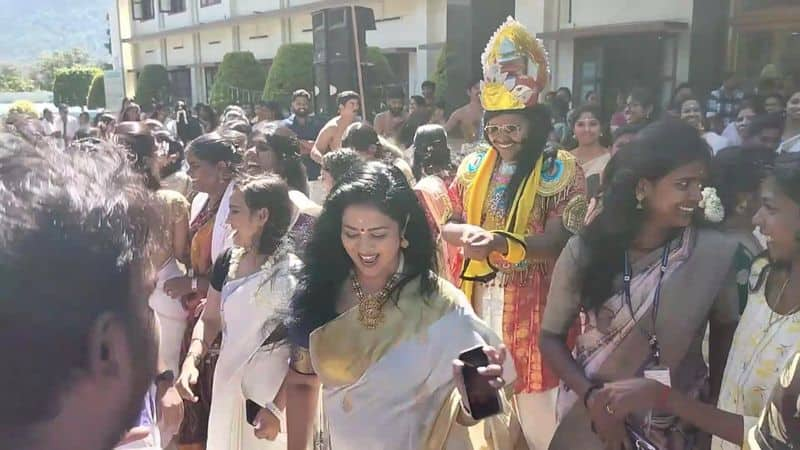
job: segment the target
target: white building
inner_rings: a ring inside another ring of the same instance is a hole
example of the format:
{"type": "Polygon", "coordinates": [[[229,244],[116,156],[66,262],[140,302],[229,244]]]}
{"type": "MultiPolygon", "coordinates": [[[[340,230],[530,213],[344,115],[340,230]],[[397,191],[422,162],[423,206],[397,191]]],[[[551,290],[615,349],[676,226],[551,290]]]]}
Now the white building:
{"type": "Polygon", "coordinates": [[[162,64],[169,70],[174,95],[196,101],[206,101],[219,65],[226,53],[233,51],[250,51],[268,67],[280,46],[285,43],[312,42],[311,12],[325,8],[354,4],[374,8],[377,30],[367,32],[367,45],[380,47],[401,79],[417,89],[426,76],[434,71],[438,52],[445,38],[445,0],[377,0],[351,1],[323,0],[118,0],[116,5],[119,22],[120,59],[125,73],[125,92],[133,97],[137,72],[146,64],[162,64]]]}
{"type": "Polygon", "coordinates": [[[513,14],[546,42],[552,61],[551,87],[572,87],[576,101],[590,90],[600,93],[606,107],[613,107],[615,93],[636,84],[646,85],[657,91],[665,101],[678,82],[690,81],[701,95],[718,84],[723,70],[735,70],[750,78],[758,75],[766,64],[774,64],[782,76],[800,75],[800,0],[364,0],[117,0],[120,58],[124,72],[126,95],[133,96],[137,71],[147,64],[161,64],[169,69],[175,95],[205,102],[219,64],[226,52],[248,50],[268,66],[282,43],[311,42],[311,11],[352,4],[370,7],[374,10],[378,30],[367,32],[367,45],[380,47],[411,94],[419,91],[420,83],[434,74],[438,57],[445,45],[454,50],[458,66],[451,75],[448,99],[461,102],[462,85],[479,73],[478,58],[484,44],[505,15],[513,14]]]}

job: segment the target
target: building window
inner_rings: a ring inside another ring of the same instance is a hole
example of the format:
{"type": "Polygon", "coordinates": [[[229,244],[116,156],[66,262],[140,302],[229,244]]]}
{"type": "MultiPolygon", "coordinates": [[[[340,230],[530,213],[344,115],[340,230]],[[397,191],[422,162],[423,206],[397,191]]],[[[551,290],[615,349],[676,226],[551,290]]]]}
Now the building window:
{"type": "Polygon", "coordinates": [[[221,2],[221,0],[200,0],[200,6],[203,7],[211,6],[222,3],[221,2]]]}
{"type": "Polygon", "coordinates": [[[155,17],[154,4],[154,0],[132,0],[132,6],[133,16],[134,20],[141,21],[145,21],[153,19],[155,17]]]}
{"type": "Polygon", "coordinates": [[[184,12],[186,11],[186,0],[159,0],[159,12],[164,13],[172,14],[184,12]]]}
{"type": "Polygon", "coordinates": [[[169,75],[171,95],[172,100],[182,100],[191,103],[192,99],[191,78],[190,69],[177,69],[169,71],[169,75]]]}
{"type": "Polygon", "coordinates": [[[218,66],[209,66],[204,68],[205,87],[206,93],[206,100],[209,101],[211,96],[211,91],[218,72],[218,66]]]}
{"type": "Polygon", "coordinates": [[[800,21],[800,3],[795,0],[738,0],[733,4],[734,12],[731,22],[732,31],[728,49],[728,67],[736,71],[745,81],[745,88],[767,91],[791,91],[800,79],[800,31],[797,26],[800,21]]]}

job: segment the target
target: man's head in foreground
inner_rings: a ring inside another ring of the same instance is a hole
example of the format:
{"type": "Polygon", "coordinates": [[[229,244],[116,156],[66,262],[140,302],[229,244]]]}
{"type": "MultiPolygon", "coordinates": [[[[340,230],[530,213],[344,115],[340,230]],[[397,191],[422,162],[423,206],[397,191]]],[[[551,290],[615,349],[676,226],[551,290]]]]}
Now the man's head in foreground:
{"type": "Polygon", "coordinates": [[[147,299],[153,287],[145,249],[150,214],[143,182],[131,170],[123,151],[104,147],[91,152],[76,150],[61,153],[47,148],[36,148],[16,136],[0,132],[0,341],[7,347],[0,376],[0,449],[110,450],[139,416],[144,397],[155,371],[155,335],[147,299]]]}

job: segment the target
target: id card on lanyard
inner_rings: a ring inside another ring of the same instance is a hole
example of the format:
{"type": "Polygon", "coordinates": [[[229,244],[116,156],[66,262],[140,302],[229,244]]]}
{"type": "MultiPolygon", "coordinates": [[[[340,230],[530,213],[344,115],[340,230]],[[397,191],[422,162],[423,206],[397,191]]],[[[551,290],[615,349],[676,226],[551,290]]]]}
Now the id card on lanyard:
{"type": "MultiPolygon", "coordinates": [[[[651,311],[651,331],[647,332],[636,324],[634,325],[647,336],[650,349],[650,353],[651,361],[653,365],[644,371],[644,377],[656,381],[671,388],[671,380],[669,368],[661,365],[661,351],[656,332],[656,326],[660,303],[661,289],[664,275],[668,266],[671,241],[665,245],[662,255],[658,282],[654,293],[653,304],[651,311]]],[[[632,320],[636,320],[632,303],[631,290],[632,268],[627,250],[624,254],[624,272],[623,276],[624,288],[624,299],[630,313],[632,320]]]]}

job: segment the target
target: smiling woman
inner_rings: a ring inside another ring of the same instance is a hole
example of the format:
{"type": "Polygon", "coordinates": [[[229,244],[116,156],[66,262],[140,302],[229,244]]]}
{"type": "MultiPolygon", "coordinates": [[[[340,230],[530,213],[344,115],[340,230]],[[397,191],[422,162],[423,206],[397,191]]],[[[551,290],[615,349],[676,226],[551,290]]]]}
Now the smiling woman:
{"type": "Polygon", "coordinates": [[[704,121],[704,112],[700,101],[694,97],[689,97],[682,100],[678,106],[681,120],[696,128],[713,152],[715,154],[720,150],[730,145],[727,139],[712,131],[706,131],[706,127],[704,121]]]}
{"type": "MultiPolygon", "coordinates": [[[[384,449],[441,448],[445,441],[462,444],[453,448],[481,448],[466,446],[471,439],[462,423],[469,423],[457,407],[460,400],[452,375],[451,361],[463,350],[481,345],[498,345],[501,341],[473,313],[461,292],[436,276],[434,246],[426,219],[414,193],[398,169],[371,162],[364,168],[349,174],[334,188],[318,221],[307,252],[306,265],[293,301],[289,339],[293,347],[291,367],[286,383],[289,450],[305,449],[317,406],[318,388],[321,383],[325,418],[330,430],[314,438],[330,440],[330,448],[380,448],[384,449]]],[[[513,378],[513,367],[509,366],[506,377],[513,378]]]]}
{"type": "Polygon", "coordinates": [[[560,393],[558,411],[560,422],[550,449],[582,449],[619,448],[629,437],[626,426],[650,441],[655,448],[673,450],[693,447],[696,438],[691,427],[664,404],[667,386],[649,383],[648,377],[656,377],[687,398],[698,398],[707,388],[707,369],[700,349],[707,324],[711,322],[711,370],[712,392],[716,392],[739,312],[733,261],[737,243],[718,232],[702,228],[697,211],[710,163],[710,153],[694,127],[673,119],[653,123],[640,132],[638,137],[613,157],[606,170],[601,213],[578,236],[571,239],[556,263],[542,326],[542,353],[566,386],[560,393]],[[584,332],[578,337],[574,358],[566,344],[568,331],[581,312],[587,317],[584,332]],[[616,401],[624,396],[630,404],[616,401]]]}

